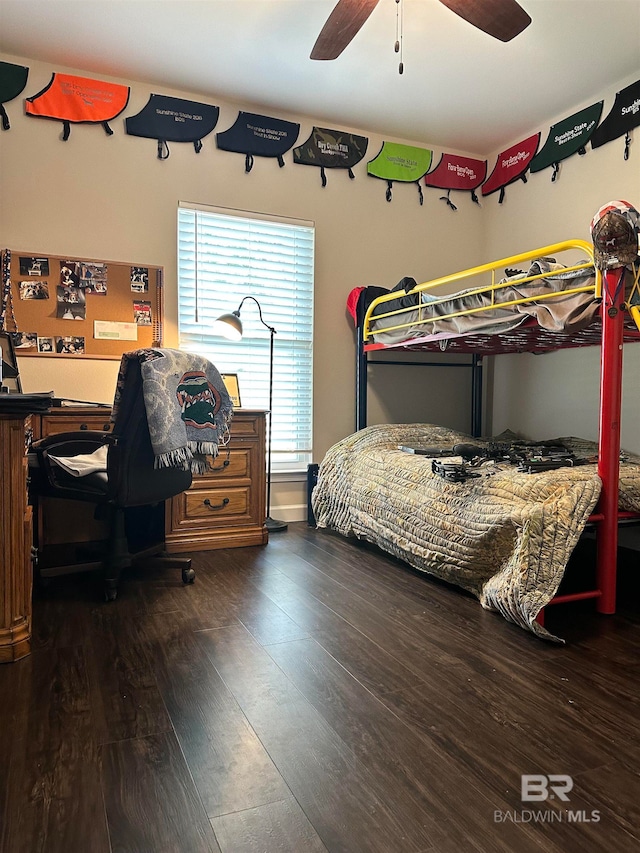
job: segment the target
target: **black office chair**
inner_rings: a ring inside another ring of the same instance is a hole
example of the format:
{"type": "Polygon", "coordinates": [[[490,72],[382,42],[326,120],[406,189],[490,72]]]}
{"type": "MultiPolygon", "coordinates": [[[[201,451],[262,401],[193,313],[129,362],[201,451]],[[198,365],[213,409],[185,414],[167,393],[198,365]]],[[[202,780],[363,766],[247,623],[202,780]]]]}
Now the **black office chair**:
{"type": "MultiPolygon", "coordinates": [[[[138,556],[131,552],[126,532],[125,512],[128,508],[152,506],[181,493],[191,487],[192,471],[178,468],[155,468],[142,389],[141,364],[135,361],[129,363],[112,433],[92,431],[62,433],[44,438],[32,445],[30,456],[32,488],[35,495],[96,503],[98,513],[107,513],[109,536],[102,562],[106,600],[116,599],[118,581],[122,570],[132,565],[159,566],[181,568],[183,583],[193,583],[195,575],[189,558],[152,556],[154,549],[146,548],[138,556]],[[77,478],[51,460],[49,456],[69,457],[92,453],[105,444],[108,448],[106,469],[77,478]]],[[[56,569],[39,571],[43,577],[60,574],[56,569]]],[[[154,552],[163,546],[161,541],[154,552]]]]}

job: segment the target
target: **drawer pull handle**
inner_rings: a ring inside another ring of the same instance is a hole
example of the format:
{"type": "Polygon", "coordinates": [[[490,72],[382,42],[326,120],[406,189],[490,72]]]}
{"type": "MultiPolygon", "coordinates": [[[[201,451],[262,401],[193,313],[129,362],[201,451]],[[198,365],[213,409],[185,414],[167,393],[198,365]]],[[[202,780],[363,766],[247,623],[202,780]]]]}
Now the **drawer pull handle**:
{"type": "Polygon", "coordinates": [[[107,423],[103,424],[103,430],[104,432],[108,432],[110,429],[111,425],[110,423],[107,423]]]}
{"type": "Polygon", "coordinates": [[[212,505],[209,499],[205,499],[203,502],[205,506],[207,506],[211,511],[216,510],[224,508],[229,502],[229,498],[224,498],[221,504],[216,505],[212,505]]]}
{"type": "Polygon", "coordinates": [[[88,425],[85,423],[81,423],[79,429],[85,431],[83,430],[88,430],[88,425]]]}
{"type": "Polygon", "coordinates": [[[222,464],[218,466],[214,466],[208,461],[208,471],[217,471],[222,470],[227,467],[230,463],[230,449],[228,448],[226,452],[226,458],[222,464]]]}

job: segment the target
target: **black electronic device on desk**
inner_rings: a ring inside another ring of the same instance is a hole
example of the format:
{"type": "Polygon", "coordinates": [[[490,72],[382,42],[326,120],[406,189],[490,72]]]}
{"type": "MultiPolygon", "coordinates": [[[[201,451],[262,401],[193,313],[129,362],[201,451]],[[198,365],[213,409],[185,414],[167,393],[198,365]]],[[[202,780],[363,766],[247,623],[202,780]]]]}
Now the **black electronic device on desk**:
{"type": "Polygon", "coordinates": [[[19,371],[11,334],[6,332],[0,332],[1,363],[0,368],[0,413],[33,413],[46,411],[51,409],[54,392],[52,391],[26,394],[22,393],[19,371]]]}
{"type": "Polygon", "coordinates": [[[49,411],[52,406],[53,395],[53,391],[45,392],[27,394],[19,393],[4,393],[0,394],[0,413],[37,413],[49,411]]]}
{"type": "Polygon", "coordinates": [[[0,345],[1,353],[0,376],[0,391],[3,393],[22,392],[17,361],[11,335],[7,332],[0,332],[0,345]]]}

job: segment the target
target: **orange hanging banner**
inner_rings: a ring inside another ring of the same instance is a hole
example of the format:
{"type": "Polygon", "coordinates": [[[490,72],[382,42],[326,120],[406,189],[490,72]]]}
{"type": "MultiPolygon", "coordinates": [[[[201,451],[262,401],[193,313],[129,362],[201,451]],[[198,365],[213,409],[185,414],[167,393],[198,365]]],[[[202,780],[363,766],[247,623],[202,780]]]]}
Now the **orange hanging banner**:
{"type": "Polygon", "coordinates": [[[108,125],[108,121],[114,118],[124,110],[128,102],[130,89],[124,85],[71,75],[54,73],[48,85],[38,93],[25,101],[25,110],[28,115],[54,119],[62,121],[65,128],[63,138],[68,139],[70,123],[101,123],[109,136],[113,132],[108,125]]]}

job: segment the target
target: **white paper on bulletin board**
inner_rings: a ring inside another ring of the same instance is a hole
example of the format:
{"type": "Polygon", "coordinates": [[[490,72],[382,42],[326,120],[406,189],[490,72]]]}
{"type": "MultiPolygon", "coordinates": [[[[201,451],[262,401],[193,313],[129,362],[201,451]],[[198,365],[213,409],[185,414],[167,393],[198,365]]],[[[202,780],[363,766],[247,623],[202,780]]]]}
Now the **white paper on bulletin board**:
{"type": "Polygon", "coordinates": [[[136,323],[122,322],[100,321],[96,320],[94,323],[94,338],[106,340],[126,340],[137,341],[138,337],[138,328],[136,323]]]}

